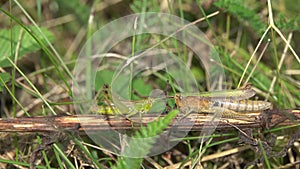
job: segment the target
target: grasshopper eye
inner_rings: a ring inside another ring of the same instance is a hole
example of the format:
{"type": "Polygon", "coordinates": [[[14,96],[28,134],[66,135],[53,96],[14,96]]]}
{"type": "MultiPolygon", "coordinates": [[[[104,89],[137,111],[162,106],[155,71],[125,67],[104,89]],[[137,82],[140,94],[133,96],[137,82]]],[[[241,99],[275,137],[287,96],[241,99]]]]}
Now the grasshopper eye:
{"type": "Polygon", "coordinates": [[[179,94],[175,94],[174,97],[175,100],[182,100],[182,96],[179,94]]]}

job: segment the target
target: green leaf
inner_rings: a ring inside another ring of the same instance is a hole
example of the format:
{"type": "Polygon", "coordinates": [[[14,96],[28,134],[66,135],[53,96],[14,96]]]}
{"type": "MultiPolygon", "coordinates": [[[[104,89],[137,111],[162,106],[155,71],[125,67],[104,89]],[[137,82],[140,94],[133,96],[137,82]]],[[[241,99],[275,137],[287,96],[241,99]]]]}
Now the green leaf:
{"type": "Polygon", "coordinates": [[[146,84],[144,80],[140,78],[136,78],[138,79],[134,79],[133,84],[133,89],[138,93],[143,96],[149,96],[150,93],[152,89],[152,86],[150,84],[146,84]]]}
{"type": "Polygon", "coordinates": [[[0,73],[0,91],[4,91],[3,90],[4,83],[8,82],[10,78],[10,75],[7,73],[0,73]]]}
{"type": "Polygon", "coordinates": [[[63,15],[67,15],[71,13],[76,15],[76,16],[80,21],[80,23],[82,23],[86,24],[89,17],[90,12],[90,8],[87,3],[84,3],[84,1],[78,0],[74,0],[70,3],[69,1],[64,1],[58,0],[56,1],[58,5],[60,10],[58,11],[63,17],[63,15]]]}
{"type": "MultiPolygon", "coordinates": [[[[13,45],[13,53],[16,53],[16,49],[18,45],[19,42],[21,44],[20,45],[18,49],[18,60],[26,54],[31,53],[40,49],[42,49],[41,48],[36,40],[20,26],[15,26],[10,30],[6,29],[4,29],[0,30],[0,47],[1,45],[0,52],[0,67],[6,67],[10,66],[10,62],[8,61],[6,57],[8,57],[12,59],[15,56],[11,56],[11,41],[13,45]],[[12,40],[11,37],[11,32],[12,30],[12,40]]],[[[51,42],[54,38],[53,34],[45,28],[41,28],[42,31],[48,39],[51,42]]],[[[36,28],[32,27],[28,27],[32,32],[32,33],[36,35],[38,39],[39,39],[43,42],[45,40],[36,29],[36,28]]]]}
{"type": "MultiPolygon", "coordinates": [[[[112,79],[115,73],[114,71],[110,70],[101,70],[96,73],[95,84],[95,89],[98,90],[102,88],[104,84],[106,84],[111,85],[112,79]]],[[[149,96],[150,93],[152,89],[151,85],[146,83],[142,78],[141,78],[138,77],[133,80],[133,89],[138,93],[143,96],[149,96]]],[[[122,78],[127,78],[128,77],[124,77],[120,76],[118,80],[118,81],[122,82],[122,78]]],[[[133,99],[136,100],[140,99],[139,97],[135,96],[134,95],[133,99]]],[[[121,95],[125,93],[117,93],[119,94],[125,98],[126,98],[126,95],[121,95]]],[[[128,87],[129,84],[123,84],[128,87]]],[[[126,80],[124,79],[124,83],[126,80]]],[[[113,86],[108,86],[111,87],[113,86]]],[[[113,90],[115,90],[114,88],[113,90]]]]}
{"type": "Polygon", "coordinates": [[[241,21],[246,21],[247,24],[259,34],[262,34],[265,28],[264,24],[263,23],[260,19],[256,12],[251,9],[247,6],[246,6],[242,0],[219,0],[214,3],[217,7],[222,8],[224,8],[231,14],[241,21]]]}
{"type": "MultiPolygon", "coordinates": [[[[100,70],[102,71],[98,71],[96,74],[95,83],[95,89],[96,91],[102,88],[104,84],[106,84],[110,85],[111,83],[113,75],[114,75],[114,71],[110,70],[100,70]]],[[[112,86],[108,86],[110,87],[112,86]]]]}
{"type": "Polygon", "coordinates": [[[300,18],[299,16],[291,18],[289,18],[285,17],[282,13],[279,13],[278,17],[278,21],[276,22],[279,29],[281,29],[283,31],[287,32],[291,32],[296,31],[300,29],[300,18]]]}

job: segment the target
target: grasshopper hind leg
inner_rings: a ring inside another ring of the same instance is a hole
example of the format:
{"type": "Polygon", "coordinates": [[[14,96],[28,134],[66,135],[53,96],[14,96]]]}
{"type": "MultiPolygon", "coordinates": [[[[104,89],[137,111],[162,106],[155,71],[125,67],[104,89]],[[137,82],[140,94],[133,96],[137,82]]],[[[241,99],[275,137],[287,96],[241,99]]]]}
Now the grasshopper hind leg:
{"type": "Polygon", "coordinates": [[[221,117],[226,118],[233,119],[237,119],[249,121],[254,121],[253,116],[252,116],[242,113],[237,112],[226,108],[220,107],[212,107],[208,110],[211,112],[220,113],[221,115],[221,117]]]}

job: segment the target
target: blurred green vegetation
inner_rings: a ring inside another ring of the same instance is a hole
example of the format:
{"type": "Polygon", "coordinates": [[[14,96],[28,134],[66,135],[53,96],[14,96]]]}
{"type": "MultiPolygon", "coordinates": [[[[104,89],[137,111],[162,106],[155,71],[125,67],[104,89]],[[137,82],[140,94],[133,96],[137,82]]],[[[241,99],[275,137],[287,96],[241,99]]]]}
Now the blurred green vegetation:
{"type": "MultiPolygon", "coordinates": [[[[104,25],[121,17],[135,13],[152,12],[162,12],[174,15],[191,22],[217,11],[221,12],[214,17],[208,18],[196,25],[207,37],[214,46],[217,53],[209,53],[214,57],[219,56],[225,73],[224,85],[228,89],[235,89],[240,84],[251,83],[257,92],[258,99],[266,99],[273,103],[275,108],[300,108],[300,63],[290,49],[285,52],[286,44],[280,35],[272,28],[266,33],[264,39],[259,43],[269,25],[269,14],[267,1],[226,0],[206,1],[178,0],[180,1],[136,0],[115,0],[89,1],[81,0],[65,1],[55,0],[51,1],[30,0],[26,1],[1,1],[0,42],[0,67],[1,117],[14,117],[25,116],[21,109],[26,110],[29,115],[51,115],[51,110],[45,102],[39,101],[39,96],[27,80],[27,77],[53,107],[56,114],[70,113],[75,115],[72,105],[72,72],[79,54],[89,38],[104,25]],[[25,78],[9,60],[13,62],[25,74],[25,78]],[[258,49],[251,61],[249,61],[258,45],[258,49]],[[245,70],[245,77],[241,76],[245,70]],[[32,106],[33,101],[38,102],[32,106]],[[261,61],[258,57],[262,54],[261,61]],[[266,51],[262,51],[266,45],[266,51]],[[62,88],[62,92],[56,88],[62,88]],[[248,61],[250,65],[246,68],[248,61]]],[[[300,19],[298,6],[300,2],[288,0],[272,1],[273,20],[275,24],[286,39],[292,34],[290,44],[295,53],[300,54],[299,42],[300,19]]],[[[199,144],[191,137],[200,133],[191,132],[187,139],[167,153],[153,157],[152,161],[139,159],[131,161],[127,158],[125,163],[148,168],[157,165],[163,167],[178,163],[184,165],[186,161],[196,162],[192,160],[198,158],[199,144]]],[[[205,91],[210,90],[207,73],[191,49],[175,39],[170,40],[159,44],[159,48],[167,50],[182,60],[189,68],[197,81],[199,91],[205,91]]],[[[171,79],[170,72],[158,71],[156,72],[142,72],[135,77],[130,84],[131,89],[143,96],[149,96],[152,90],[157,89],[163,90],[170,84],[169,95],[179,92],[175,79],[171,79]]],[[[0,165],[10,168],[19,165],[30,166],[30,155],[37,146],[27,145],[29,151],[18,143],[29,138],[11,136],[0,138],[10,140],[15,144],[1,143],[0,147],[8,147],[0,153],[0,165]],[[9,160],[1,156],[7,152],[14,152],[14,158],[9,160]]],[[[117,158],[112,154],[83,146],[80,141],[74,139],[76,151],[83,151],[85,155],[77,152],[72,152],[73,158],[79,157],[81,163],[86,162],[89,167],[116,167],[123,168],[122,158],[117,158]]],[[[166,37],[160,35],[143,34],[128,38],[115,45],[109,52],[119,56],[129,57],[154,46],[166,37]]],[[[104,58],[96,74],[94,83],[89,86],[95,87],[94,94],[106,84],[110,85],[116,69],[120,61],[114,58],[104,58]]],[[[40,168],[64,166],[75,167],[70,157],[65,156],[63,151],[63,143],[50,152],[44,150],[40,168]],[[59,158],[65,159],[64,164],[59,158]],[[55,159],[51,154],[56,153],[55,159]]],[[[238,135],[234,132],[225,137],[216,133],[215,143],[207,144],[203,151],[203,155],[217,152],[226,146],[233,149],[236,144],[231,144],[232,140],[237,140],[238,135]]],[[[172,119],[160,119],[142,130],[136,137],[149,137],[164,130],[172,119]]],[[[241,159],[240,166],[244,166],[255,159],[255,155],[250,150],[238,156],[230,156],[241,159]]],[[[284,158],[270,158],[272,168],[288,164],[284,158]]],[[[225,162],[215,160],[202,164],[210,168],[222,166],[225,162]]],[[[224,157],[224,161],[229,162],[232,168],[236,168],[229,158],[224,157]]],[[[277,144],[278,148],[287,141],[286,137],[277,144]]],[[[289,132],[285,133],[283,129],[277,135],[289,136],[289,132]]],[[[142,149],[136,149],[138,154],[148,154],[142,149]]],[[[132,100],[142,99],[138,96],[133,95],[132,100]]],[[[152,143],[144,143],[148,150],[152,143]]],[[[38,139],[30,137],[30,142],[38,139]]],[[[87,138],[84,138],[86,142],[93,142],[87,138]]],[[[199,48],[204,47],[199,44],[199,48]]]]}

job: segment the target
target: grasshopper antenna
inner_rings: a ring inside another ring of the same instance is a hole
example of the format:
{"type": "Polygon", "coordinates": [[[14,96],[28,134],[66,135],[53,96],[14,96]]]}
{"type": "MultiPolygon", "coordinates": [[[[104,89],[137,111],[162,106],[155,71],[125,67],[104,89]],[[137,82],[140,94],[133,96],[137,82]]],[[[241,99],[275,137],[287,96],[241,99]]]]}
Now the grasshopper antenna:
{"type": "Polygon", "coordinates": [[[166,82],[167,83],[165,89],[163,90],[166,97],[167,95],[168,97],[168,89],[169,91],[171,87],[168,79],[166,82]]]}

